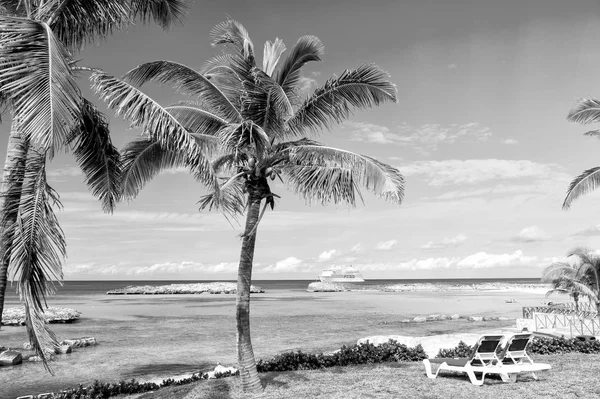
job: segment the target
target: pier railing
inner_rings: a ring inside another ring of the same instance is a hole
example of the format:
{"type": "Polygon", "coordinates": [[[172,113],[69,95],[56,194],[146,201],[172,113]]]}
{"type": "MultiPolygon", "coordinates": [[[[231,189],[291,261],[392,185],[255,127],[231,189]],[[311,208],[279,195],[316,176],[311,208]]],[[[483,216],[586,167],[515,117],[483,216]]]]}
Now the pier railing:
{"type": "Polygon", "coordinates": [[[533,318],[535,325],[535,330],[538,331],[541,329],[556,329],[569,330],[571,337],[579,335],[593,335],[600,334],[600,321],[596,318],[582,318],[576,315],[540,313],[534,312],[533,314],[533,318]]]}

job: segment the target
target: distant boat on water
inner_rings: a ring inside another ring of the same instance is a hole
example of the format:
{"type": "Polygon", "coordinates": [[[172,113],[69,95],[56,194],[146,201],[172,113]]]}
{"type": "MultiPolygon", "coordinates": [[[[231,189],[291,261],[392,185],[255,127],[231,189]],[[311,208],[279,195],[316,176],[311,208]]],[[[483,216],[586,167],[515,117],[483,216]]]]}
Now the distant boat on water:
{"type": "Polygon", "coordinates": [[[319,276],[320,282],[347,283],[357,283],[365,281],[362,275],[359,271],[355,269],[351,267],[346,268],[336,267],[331,267],[323,270],[319,276]]]}

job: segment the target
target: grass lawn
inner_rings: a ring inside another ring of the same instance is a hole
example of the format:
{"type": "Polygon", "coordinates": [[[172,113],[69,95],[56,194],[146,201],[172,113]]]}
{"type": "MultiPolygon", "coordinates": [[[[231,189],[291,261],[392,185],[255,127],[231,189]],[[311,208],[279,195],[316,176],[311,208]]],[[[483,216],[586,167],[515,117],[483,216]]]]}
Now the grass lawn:
{"type": "Polygon", "coordinates": [[[575,354],[536,356],[535,361],[551,363],[552,370],[538,373],[539,380],[534,380],[528,376],[519,377],[517,383],[504,383],[494,376],[487,376],[484,386],[472,386],[466,375],[447,372],[434,380],[426,378],[423,363],[394,363],[334,368],[314,371],[302,371],[260,374],[265,388],[264,394],[253,396],[243,394],[237,377],[203,381],[185,386],[167,388],[154,392],[123,397],[129,399],[164,399],[168,398],[195,399],[227,399],[258,398],[265,399],[298,398],[306,399],[313,398],[349,399],[354,398],[438,398],[449,399],[474,398],[480,399],[529,398],[600,398],[600,355],[575,354]]]}

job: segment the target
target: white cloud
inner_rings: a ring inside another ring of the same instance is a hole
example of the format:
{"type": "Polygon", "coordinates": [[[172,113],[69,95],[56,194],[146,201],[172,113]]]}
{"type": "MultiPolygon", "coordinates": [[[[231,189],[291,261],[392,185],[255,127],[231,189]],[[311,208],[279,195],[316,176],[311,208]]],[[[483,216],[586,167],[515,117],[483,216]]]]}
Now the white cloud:
{"type": "Polygon", "coordinates": [[[533,225],[522,229],[519,233],[516,238],[517,241],[528,242],[542,241],[547,239],[548,237],[544,231],[537,226],[533,225]]]}
{"type": "Polygon", "coordinates": [[[456,69],[458,67],[457,64],[453,63],[449,64],[447,66],[448,69],[456,69]]]}
{"type": "Polygon", "coordinates": [[[564,178],[561,165],[553,164],[544,164],[526,160],[475,159],[467,160],[421,161],[398,167],[405,176],[425,175],[429,185],[434,186],[465,184],[475,184],[487,181],[503,179],[544,178],[551,176],[559,178],[564,178]]]}
{"type": "Polygon", "coordinates": [[[489,254],[485,252],[479,252],[462,258],[458,257],[452,258],[445,257],[421,259],[413,259],[407,262],[385,263],[354,264],[360,271],[387,271],[416,270],[457,269],[485,269],[522,266],[543,267],[552,262],[550,258],[541,259],[535,256],[525,256],[521,250],[518,250],[513,253],[507,254],[489,254]]]}
{"type": "Polygon", "coordinates": [[[301,76],[299,80],[298,84],[300,91],[308,91],[314,87],[316,87],[318,84],[316,80],[310,77],[301,76]]]}
{"type": "Polygon", "coordinates": [[[66,167],[64,168],[60,168],[48,171],[47,176],[52,178],[56,181],[62,181],[66,177],[83,176],[82,170],[78,167],[66,167]]]}
{"type": "Polygon", "coordinates": [[[299,266],[302,265],[302,260],[294,257],[289,257],[277,262],[275,265],[270,265],[260,269],[259,272],[279,273],[294,272],[299,271],[299,266]]]}
{"type": "Polygon", "coordinates": [[[329,260],[336,255],[340,254],[338,253],[340,252],[334,249],[333,249],[331,250],[322,252],[318,257],[318,261],[321,262],[327,261],[329,260]]]}
{"type": "Polygon", "coordinates": [[[397,240],[388,240],[390,241],[386,241],[378,243],[375,247],[376,250],[384,251],[388,251],[395,247],[397,243],[397,240]]]}
{"type": "Polygon", "coordinates": [[[509,138],[502,141],[502,143],[506,145],[515,145],[519,143],[518,140],[512,139],[513,138],[509,138]]]}
{"type": "Polygon", "coordinates": [[[479,142],[486,141],[492,134],[489,128],[482,126],[477,123],[469,123],[460,125],[454,124],[444,126],[437,124],[425,124],[419,127],[412,126],[405,123],[398,126],[392,130],[388,127],[369,123],[348,121],[344,123],[343,126],[352,130],[353,134],[352,140],[362,142],[366,142],[380,144],[393,144],[411,147],[417,151],[425,154],[436,149],[442,144],[452,144],[462,139],[479,142]]]}
{"type": "Polygon", "coordinates": [[[449,247],[453,247],[461,245],[466,241],[468,237],[461,233],[454,237],[448,238],[444,238],[441,242],[437,243],[430,241],[428,243],[421,246],[422,249],[430,250],[433,249],[440,249],[449,247]]]}
{"type": "Polygon", "coordinates": [[[352,253],[359,253],[363,251],[364,249],[363,245],[360,243],[359,243],[355,245],[350,249],[351,254],[352,253]]]}
{"type": "Polygon", "coordinates": [[[600,234],[600,224],[578,231],[573,234],[575,236],[599,236],[600,234]]]}

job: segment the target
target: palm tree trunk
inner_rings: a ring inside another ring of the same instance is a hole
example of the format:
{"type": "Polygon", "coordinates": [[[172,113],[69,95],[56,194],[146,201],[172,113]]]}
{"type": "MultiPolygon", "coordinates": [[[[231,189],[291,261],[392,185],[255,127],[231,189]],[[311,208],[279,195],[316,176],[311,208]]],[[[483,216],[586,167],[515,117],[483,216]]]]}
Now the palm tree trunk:
{"type": "Polygon", "coordinates": [[[20,201],[20,194],[24,177],[26,157],[29,147],[29,143],[23,141],[18,132],[16,127],[16,123],[13,121],[8,143],[2,182],[0,185],[0,329],[2,322],[2,316],[8,279],[8,268],[10,260],[11,250],[11,240],[5,237],[6,233],[16,221],[18,213],[18,205],[20,201]]]}
{"type": "Polygon", "coordinates": [[[248,211],[243,239],[238,274],[236,300],[237,344],[237,350],[238,364],[243,390],[246,392],[261,392],[263,389],[258,374],[254,355],[251,342],[250,325],[250,293],[253,259],[255,247],[256,231],[255,227],[259,221],[260,207],[262,196],[251,191],[249,195],[248,202],[248,211]]]}

